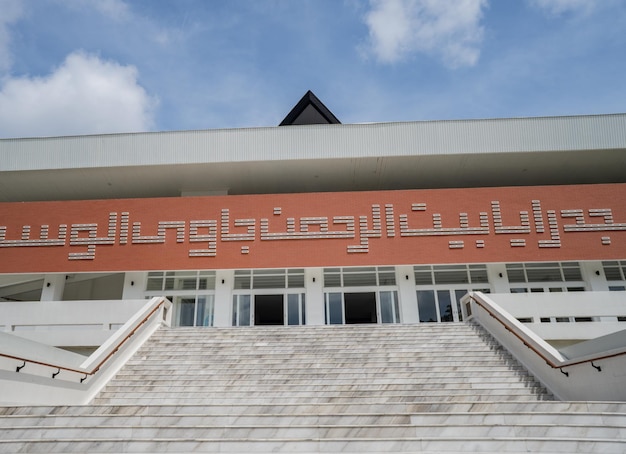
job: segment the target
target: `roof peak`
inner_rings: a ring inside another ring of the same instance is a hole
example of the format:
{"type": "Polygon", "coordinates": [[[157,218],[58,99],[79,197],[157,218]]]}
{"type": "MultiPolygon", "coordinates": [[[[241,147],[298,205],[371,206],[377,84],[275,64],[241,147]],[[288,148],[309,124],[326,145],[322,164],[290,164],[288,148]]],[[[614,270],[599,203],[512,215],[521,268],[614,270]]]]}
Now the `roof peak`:
{"type": "Polygon", "coordinates": [[[294,125],[327,124],[342,124],[337,118],[315,95],[310,89],[305,94],[281,122],[279,126],[294,125]]]}

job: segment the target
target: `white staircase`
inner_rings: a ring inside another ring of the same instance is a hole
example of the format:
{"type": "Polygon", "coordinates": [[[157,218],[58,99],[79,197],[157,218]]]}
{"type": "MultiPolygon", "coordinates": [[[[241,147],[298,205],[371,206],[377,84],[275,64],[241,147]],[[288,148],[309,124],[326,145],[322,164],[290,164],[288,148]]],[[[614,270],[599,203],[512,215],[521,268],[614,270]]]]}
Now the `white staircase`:
{"type": "Polygon", "coordinates": [[[418,325],[359,325],[312,327],[273,327],[190,329],[163,329],[154,335],[95,400],[92,405],[80,407],[20,407],[0,408],[0,452],[297,452],[301,453],[354,452],[626,452],[626,403],[557,402],[477,326],[466,324],[422,324],[418,325]]]}

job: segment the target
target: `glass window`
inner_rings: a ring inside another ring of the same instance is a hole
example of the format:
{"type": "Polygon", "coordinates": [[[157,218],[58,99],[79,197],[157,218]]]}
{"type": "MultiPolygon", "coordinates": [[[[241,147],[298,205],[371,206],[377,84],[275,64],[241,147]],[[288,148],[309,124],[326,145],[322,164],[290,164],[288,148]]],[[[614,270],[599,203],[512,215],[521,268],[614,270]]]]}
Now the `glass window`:
{"type": "Polygon", "coordinates": [[[345,287],[360,286],[376,286],[377,284],[376,275],[375,271],[365,272],[357,272],[359,273],[349,272],[344,270],[343,279],[343,283],[345,287]]]}
{"type": "Polygon", "coordinates": [[[288,325],[298,325],[300,322],[300,313],[299,302],[297,296],[299,295],[288,295],[288,325]]]}
{"type": "Polygon", "coordinates": [[[250,289],[252,280],[251,275],[251,270],[236,270],[234,278],[234,289],[250,289]]]}
{"type": "Polygon", "coordinates": [[[288,325],[299,325],[305,323],[304,318],[304,294],[287,294],[288,314],[287,318],[288,322],[288,325]]]}
{"type": "Polygon", "coordinates": [[[202,271],[199,273],[198,284],[198,289],[202,290],[209,289],[215,289],[216,279],[215,271],[210,272],[202,271]]]}
{"type": "Polygon", "coordinates": [[[528,282],[550,282],[561,281],[563,280],[560,269],[526,269],[527,277],[528,282]]]}
{"type": "Polygon", "coordinates": [[[146,291],[158,291],[163,290],[163,278],[164,272],[148,272],[148,277],[146,291]]]}
{"type": "Polygon", "coordinates": [[[235,278],[234,289],[273,289],[296,288],[304,288],[304,269],[262,269],[258,270],[235,270],[235,278]]]}
{"type": "Polygon", "coordinates": [[[304,269],[292,269],[288,270],[287,281],[287,288],[305,288],[304,279],[304,269]]]}
{"type": "Polygon", "coordinates": [[[564,281],[580,281],[583,279],[581,270],[578,262],[572,263],[562,263],[563,269],[564,281]]]}
{"type": "Polygon", "coordinates": [[[429,270],[423,270],[415,271],[415,277],[416,285],[432,285],[433,283],[433,279],[432,272],[429,268],[429,270]]]}
{"type": "Polygon", "coordinates": [[[435,295],[433,290],[417,290],[418,307],[419,315],[420,322],[437,322],[437,313],[435,303],[435,295]]]}
{"type": "Polygon", "coordinates": [[[626,281],[626,261],[604,261],[602,263],[605,275],[608,281],[626,281]]]}
{"type": "Polygon", "coordinates": [[[470,279],[471,283],[488,283],[488,277],[487,272],[486,265],[478,265],[482,268],[472,269],[475,265],[470,265],[470,279]]]}
{"type": "Polygon", "coordinates": [[[215,271],[168,271],[166,272],[149,272],[146,287],[146,292],[173,291],[215,290],[215,271]]]}
{"type": "Polygon", "coordinates": [[[324,274],[324,286],[327,287],[341,287],[341,275],[340,271],[327,272],[325,269],[324,274]]]}
{"type": "Polygon", "coordinates": [[[285,275],[275,276],[259,276],[253,275],[253,289],[263,289],[286,288],[285,278],[286,279],[285,275]]]}
{"type": "Polygon", "coordinates": [[[414,266],[414,272],[416,285],[429,285],[436,284],[441,285],[456,284],[479,283],[488,283],[487,269],[485,264],[457,264],[453,265],[414,266]]]}
{"type": "Polygon", "coordinates": [[[365,287],[386,286],[396,285],[395,268],[387,266],[383,267],[362,267],[340,268],[324,268],[324,287],[365,287]]]}
{"type": "Polygon", "coordinates": [[[453,317],[451,297],[449,290],[437,290],[437,296],[439,307],[440,318],[441,322],[452,322],[454,318],[453,317]]]}
{"type": "MultiPolygon", "coordinates": [[[[525,290],[532,292],[545,292],[574,291],[579,288],[584,292],[584,284],[582,281],[582,275],[579,262],[565,262],[561,263],[553,262],[542,262],[538,263],[524,263],[506,264],[508,279],[510,284],[530,283],[535,284],[525,290]],[[577,286],[567,287],[559,284],[564,282],[580,282],[583,286],[577,286]],[[554,285],[545,285],[552,283],[554,285]]],[[[523,290],[517,286],[511,289],[512,294],[523,290]]]]}
{"type": "Polygon", "coordinates": [[[435,284],[457,284],[469,283],[469,279],[468,270],[466,265],[436,265],[432,268],[434,269],[435,284]]]}

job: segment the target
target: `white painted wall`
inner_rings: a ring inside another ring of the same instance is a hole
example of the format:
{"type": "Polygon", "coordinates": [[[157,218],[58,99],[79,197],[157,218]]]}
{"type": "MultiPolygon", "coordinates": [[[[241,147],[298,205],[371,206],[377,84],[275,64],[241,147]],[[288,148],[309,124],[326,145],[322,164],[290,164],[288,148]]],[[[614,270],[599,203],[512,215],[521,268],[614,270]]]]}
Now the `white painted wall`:
{"type": "Polygon", "coordinates": [[[553,293],[499,294],[493,294],[489,297],[515,318],[532,318],[532,323],[525,324],[543,339],[551,341],[556,340],[586,340],[609,334],[626,328],[626,322],[618,322],[617,316],[626,316],[626,292],[575,292],[553,293]],[[592,317],[594,321],[590,322],[555,322],[556,317],[592,317]],[[541,317],[553,319],[551,323],[541,323],[541,317]]]}
{"type": "Polygon", "coordinates": [[[54,301],[32,302],[0,302],[0,315],[4,332],[52,346],[75,347],[98,347],[124,324],[135,313],[145,304],[147,300],[90,300],[88,301],[54,301]]]}

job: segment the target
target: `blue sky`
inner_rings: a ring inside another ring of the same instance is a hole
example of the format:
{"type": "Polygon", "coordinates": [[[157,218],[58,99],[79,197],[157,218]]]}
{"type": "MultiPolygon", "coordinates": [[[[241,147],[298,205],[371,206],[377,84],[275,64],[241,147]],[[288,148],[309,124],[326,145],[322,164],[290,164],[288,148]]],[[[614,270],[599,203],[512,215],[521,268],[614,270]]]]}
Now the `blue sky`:
{"type": "Polygon", "coordinates": [[[126,132],[276,126],[308,89],[312,90],[343,123],[593,114],[626,112],[626,0],[123,0],[0,0],[0,138],[126,132]]]}

